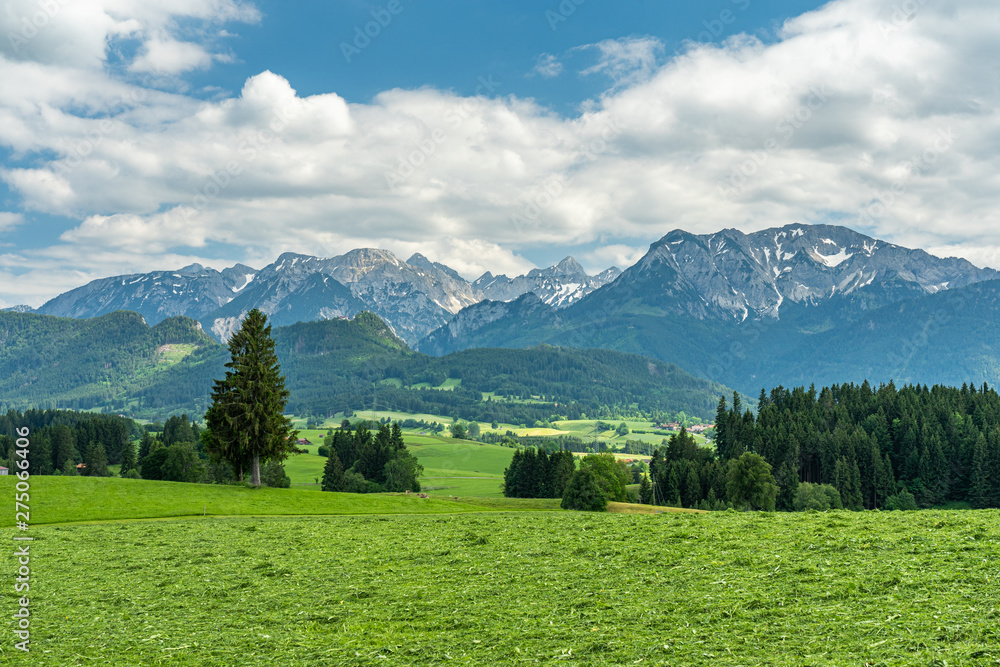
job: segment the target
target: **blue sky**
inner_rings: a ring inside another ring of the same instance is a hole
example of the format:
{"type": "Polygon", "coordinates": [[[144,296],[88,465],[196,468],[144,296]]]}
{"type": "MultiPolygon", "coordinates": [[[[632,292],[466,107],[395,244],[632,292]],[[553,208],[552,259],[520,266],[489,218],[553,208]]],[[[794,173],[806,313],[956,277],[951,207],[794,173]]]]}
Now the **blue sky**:
{"type": "MultiPolygon", "coordinates": [[[[386,3],[309,1],[293,3],[269,1],[258,4],[264,19],[257,25],[243,27],[233,45],[243,62],[208,73],[200,83],[238,90],[247,78],[266,69],[282,74],[302,96],[333,91],[352,102],[369,102],[378,93],[391,88],[437,87],[466,95],[475,95],[479,77],[492,76],[501,83],[498,94],[530,97],[563,114],[574,114],[583,101],[600,95],[608,86],[607,77],[567,75],[552,79],[529,75],[543,52],[565,58],[574,48],[629,36],[654,36],[663,43],[666,54],[678,51],[686,40],[719,41],[739,32],[748,32],[769,40],[784,20],[821,5],[814,1],[757,2],[749,0],[713,0],[696,2],[626,0],[612,3],[605,0],[586,0],[583,4],[535,1],[399,0],[400,11],[360,53],[344,52],[342,44],[354,45],[357,30],[374,20],[386,3]]],[[[582,52],[574,60],[582,65],[588,60],[582,52]]]]}
{"type": "Polygon", "coordinates": [[[690,3],[644,0],[485,1],[295,2],[228,0],[153,2],[134,0],[55,1],[46,15],[36,0],[6,0],[0,21],[0,153],[0,305],[34,305],[97,277],[201,263],[221,268],[239,261],[261,267],[286,250],[329,256],[360,246],[385,247],[404,257],[418,251],[473,278],[486,270],[515,274],[574,254],[591,271],[635,261],[650,243],[675,227],[701,233],[734,226],[748,231],[795,222],[834,222],[904,245],[1000,267],[996,142],[1000,139],[1000,72],[995,44],[1000,15],[986,0],[945,7],[923,0],[837,0],[831,2],[727,0],[690,3]]]}

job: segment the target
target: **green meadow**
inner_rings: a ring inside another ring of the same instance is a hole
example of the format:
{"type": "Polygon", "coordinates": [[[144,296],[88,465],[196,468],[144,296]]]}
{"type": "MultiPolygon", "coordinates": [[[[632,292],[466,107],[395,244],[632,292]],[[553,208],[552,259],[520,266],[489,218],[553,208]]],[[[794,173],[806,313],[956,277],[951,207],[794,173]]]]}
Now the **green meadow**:
{"type": "MultiPolygon", "coordinates": [[[[344,493],[318,493],[314,490],[261,488],[256,490],[245,486],[214,485],[113,478],[37,476],[30,479],[30,522],[32,526],[67,522],[198,516],[271,515],[395,514],[476,511],[483,509],[476,499],[465,499],[461,502],[432,498],[424,499],[412,494],[378,494],[369,496],[344,493]]],[[[0,492],[13,499],[15,476],[0,477],[0,492]]],[[[0,527],[14,526],[14,514],[0,517],[0,527]]]]}
{"type": "MultiPolygon", "coordinates": [[[[513,456],[514,449],[453,438],[446,436],[423,435],[415,431],[404,431],[404,440],[412,453],[418,458],[425,470],[420,482],[427,492],[436,495],[498,497],[502,496],[500,489],[504,471],[513,456]]],[[[317,455],[317,451],[325,438],[319,438],[327,431],[300,429],[299,437],[310,440],[312,444],[303,446],[309,453],[290,456],[284,463],[286,473],[291,480],[293,488],[319,490],[317,479],[321,480],[326,459],[317,455]]]]}
{"type": "MultiPolygon", "coordinates": [[[[15,651],[10,636],[0,644],[0,662],[15,665],[499,665],[558,664],[589,665],[996,665],[1000,660],[999,511],[656,514],[588,514],[556,511],[289,517],[217,517],[75,525],[38,525],[31,529],[32,654],[15,651]]],[[[357,501],[371,506],[412,500],[367,496],[357,501]]],[[[344,495],[275,490],[275,495],[322,497],[344,495]]],[[[39,484],[33,493],[38,503],[57,490],[39,484]]],[[[13,548],[4,555],[8,572],[14,569],[13,548]]],[[[16,596],[8,585],[5,597],[11,609],[16,596]]]]}

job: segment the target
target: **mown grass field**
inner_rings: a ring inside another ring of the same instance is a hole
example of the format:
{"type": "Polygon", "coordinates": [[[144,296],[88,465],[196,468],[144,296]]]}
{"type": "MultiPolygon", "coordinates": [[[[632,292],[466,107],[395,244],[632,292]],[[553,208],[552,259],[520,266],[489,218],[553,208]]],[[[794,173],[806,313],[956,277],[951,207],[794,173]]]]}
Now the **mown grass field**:
{"type": "MultiPolygon", "coordinates": [[[[485,506],[476,499],[464,499],[459,502],[434,498],[422,499],[412,495],[377,494],[369,496],[343,493],[318,493],[312,490],[263,488],[255,490],[244,486],[209,485],[113,478],[36,476],[30,479],[30,522],[31,526],[65,522],[196,516],[274,515],[394,514],[475,511],[501,506],[505,509],[518,509],[516,501],[501,499],[485,506]]],[[[0,477],[0,494],[13,499],[15,476],[0,477]]],[[[14,516],[13,512],[0,517],[0,527],[14,526],[14,516]]]]}
{"type": "MultiPolygon", "coordinates": [[[[32,528],[32,653],[26,657],[14,651],[10,637],[0,644],[0,662],[17,665],[500,665],[555,664],[602,665],[995,665],[1000,661],[999,512],[995,511],[884,513],[594,515],[564,512],[433,515],[225,518],[32,528]]],[[[7,571],[14,571],[13,548],[4,554],[7,571]]],[[[13,608],[15,593],[5,586],[7,609],[13,608]]]]}

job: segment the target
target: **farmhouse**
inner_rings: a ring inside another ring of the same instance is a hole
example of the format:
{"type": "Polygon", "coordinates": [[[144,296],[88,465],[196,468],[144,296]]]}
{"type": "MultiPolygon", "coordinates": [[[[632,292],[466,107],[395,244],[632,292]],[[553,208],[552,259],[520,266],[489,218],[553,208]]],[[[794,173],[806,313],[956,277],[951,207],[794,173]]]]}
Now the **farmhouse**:
{"type": "Polygon", "coordinates": [[[8,475],[9,469],[3,466],[0,466],[0,476],[4,475],[8,475]]]}

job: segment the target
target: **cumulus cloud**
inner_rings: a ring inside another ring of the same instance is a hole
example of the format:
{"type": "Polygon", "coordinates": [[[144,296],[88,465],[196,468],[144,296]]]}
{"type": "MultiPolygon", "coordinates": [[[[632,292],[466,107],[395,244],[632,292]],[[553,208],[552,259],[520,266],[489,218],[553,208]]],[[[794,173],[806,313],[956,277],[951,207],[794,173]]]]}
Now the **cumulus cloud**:
{"type": "Polygon", "coordinates": [[[46,3],[35,0],[7,0],[0,15],[0,33],[6,37],[0,41],[0,54],[8,60],[27,61],[73,68],[98,67],[107,61],[112,46],[124,39],[138,40],[141,54],[139,60],[150,66],[159,63],[168,68],[199,61],[194,51],[204,51],[203,46],[179,43],[174,39],[180,22],[194,20],[209,24],[228,22],[257,23],[262,16],[254,6],[235,0],[173,0],[169,3],[140,0],[52,0],[46,3]]]}
{"type": "MultiPolygon", "coordinates": [[[[146,257],[189,256],[191,248],[223,248],[228,257],[272,257],[282,250],[313,251],[379,245],[403,254],[418,251],[474,277],[477,272],[530,268],[517,252],[542,244],[571,247],[609,238],[609,247],[583,259],[593,266],[631,263],[642,249],[616,245],[617,239],[656,239],[674,227],[700,233],[731,227],[752,230],[796,221],[841,223],[903,245],[940,249],[996,266],[1000,251],[997,161],[1000,136],[1000,73],[994,64],[1000,19],[992,2],[971,0],[953,8],[926,3],[904,16],[892,0],[836,0],[784,24],[771,44],[740,34],[720,44],[693,44],[665,61],[655,39],[631,38],[590,46],[600,61],[586,71],[609,75],[614,85],[569,118],[516,96],[464,97],[431,88],[385,91],[366,104],[349,104],[335,93],[299,95],[279,72],[262,72],[228,99],[205,101],[114,79],[99,69],[70,69],[52,46],[47,57],[0,54],[0,143],[31,160],[0,173],[27,209],[72,216],[81,221],[53,246],[67,266],[79,266],[99,249],[123,257],[141,247],[146,257]]],[[[169,32],[170,17],[152,16],[138,2],[125,13],[94,12],[80,39],[126,33],[148,41],[169,32]]],[[[192,3],[176,11],[201,12],[208,21],[255,19],[234,3],[192,3]]],[[[202,66],[194,55],[176,60],[176,68],[202,66]]]]}
{"type": "Polygon", "coordinates": [[[212,64],[213,56],[203,45],[167,38],[156,38],[145,43],[140,54],[130,65],[129,70],[137,72],[158,72],[166,74],[177,74],[191,70],[206,69],[212,64]]]}

